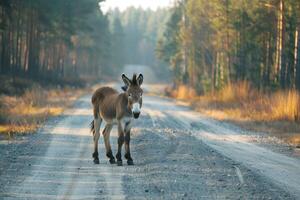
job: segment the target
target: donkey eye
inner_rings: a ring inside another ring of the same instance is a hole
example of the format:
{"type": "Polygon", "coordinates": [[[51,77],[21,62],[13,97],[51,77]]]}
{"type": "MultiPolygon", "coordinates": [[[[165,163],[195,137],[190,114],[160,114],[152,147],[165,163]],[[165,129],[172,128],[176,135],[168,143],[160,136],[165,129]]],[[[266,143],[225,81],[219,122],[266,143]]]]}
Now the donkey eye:
{"type": "Polygon", "coordinates": [[[132,95],[130,92],[128,96],[131,97],[132,95]]]}

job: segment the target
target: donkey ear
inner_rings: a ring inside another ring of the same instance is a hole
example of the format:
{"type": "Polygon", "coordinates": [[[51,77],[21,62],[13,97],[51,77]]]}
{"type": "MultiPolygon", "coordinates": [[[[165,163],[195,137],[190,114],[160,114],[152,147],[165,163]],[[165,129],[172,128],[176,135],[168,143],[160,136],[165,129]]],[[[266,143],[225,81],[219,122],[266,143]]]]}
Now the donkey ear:
{"type": "Polygon", "coordinates": [[[124,74],[122,74],[122,79],[124,83],[127,87],[131,85],[131,80],[124,74]]]}
{"type": "Polygon", "coordinates": [[[138,85],[142,85],[143,81],[143,75],[141,74],[140,73],[137,79],[137,81],[138,85]]]}
{"type": "Polygon", "coordinates": [[[128,87],[127,85],[123,86],[121,88],[125,93],[127,91],[128,87]]]}

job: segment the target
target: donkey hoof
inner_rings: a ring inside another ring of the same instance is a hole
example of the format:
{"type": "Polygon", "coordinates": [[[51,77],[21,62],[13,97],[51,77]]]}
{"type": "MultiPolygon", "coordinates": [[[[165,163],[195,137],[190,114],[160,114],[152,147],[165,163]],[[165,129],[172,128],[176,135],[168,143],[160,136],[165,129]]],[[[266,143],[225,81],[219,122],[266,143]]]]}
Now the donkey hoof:
{"type": "Polygon", "coordinates": [[[123,164],[122,165],[122,160],[117,160],[117,166],[122,166],[123,164]]]}
{"type": "Polygon", "coordinates": [[[97,158],[95,158],[93,162],[95,163],[93,164],[99,164],[99,159],[97,158]]]}
{"type": "Polygon", "coordinates": [[[112,158],[109,160],[110,164],[115,164],[116,162],[114,158],[112,158]]]}
{"type": "Polygon", "coordinates": [[[134,164],[133,160],[127,160],[127,164],[130,165],[134,165],[134,164]]]}

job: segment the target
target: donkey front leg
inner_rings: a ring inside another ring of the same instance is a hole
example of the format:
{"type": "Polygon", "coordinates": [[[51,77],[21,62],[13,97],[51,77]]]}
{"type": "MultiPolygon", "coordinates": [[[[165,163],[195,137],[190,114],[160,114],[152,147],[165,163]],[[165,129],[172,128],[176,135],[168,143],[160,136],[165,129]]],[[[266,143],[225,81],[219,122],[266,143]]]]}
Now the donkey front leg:
{"type": "Polygon", "coordinates": [[[111,124],[107,124],[104,129],[103,132],[104,140],[106,151],[106,155],[110,160],[108,161],[112,164],[116,163],[115,162],[115,159],[113,155],[110,143],[110,133],[112,129],[113,125],[111,124]]]}
{"type": "Polygon", "coordinates": [[[121,157],[122,146],[124,142],[124,131],[123,126],[121,121],[118,121],[118,151],[116,155],[117,160],[117,164],[118,166],[122,166],[122,155],[121,157]]]}
{"type": "Polygon", "coordinates": [[[134,165],[133,160],[130,153],[130,134],[131,126],[131,122],[127,122],[125,125],[125,138],[124,136],[125,144],[125,154],[124,156],[127,160],[127,164],[129,165],[133,165],[133,163],[134,165]]]}
{"type": "Polygon", "coordinates": [[[97,164],[99,164],[98,149],[98,142],[100,135],[100,128],[102,121],[102,119],[100,118],[94,118],[94,130],[93,134],[94,146],[94,151],[93,155],[92,155],[94,159],[94,163],[97,164]]]}

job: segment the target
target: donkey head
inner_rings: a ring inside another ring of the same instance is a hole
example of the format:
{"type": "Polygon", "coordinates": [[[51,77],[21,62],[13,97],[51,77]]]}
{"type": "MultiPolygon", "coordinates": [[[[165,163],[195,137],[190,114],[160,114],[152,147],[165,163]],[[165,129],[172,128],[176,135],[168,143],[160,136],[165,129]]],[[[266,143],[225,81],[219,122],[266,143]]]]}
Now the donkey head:
{"type": "Polygon", "coordinates": [[[134,118],[138,118],[140,114],[140,110],[142,106],[142,95],[143,91],[140,86],[143,82],[143,75],[141,74],[139,74],[138,78],[136,74],[133,74],[133,76],[131,80],[124,74],[122,74],[122,79],[127,89],[126,88],[125,94],[127,95],[128,99],[128,108],[132,111],[134,118]]]}

